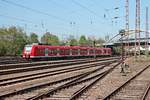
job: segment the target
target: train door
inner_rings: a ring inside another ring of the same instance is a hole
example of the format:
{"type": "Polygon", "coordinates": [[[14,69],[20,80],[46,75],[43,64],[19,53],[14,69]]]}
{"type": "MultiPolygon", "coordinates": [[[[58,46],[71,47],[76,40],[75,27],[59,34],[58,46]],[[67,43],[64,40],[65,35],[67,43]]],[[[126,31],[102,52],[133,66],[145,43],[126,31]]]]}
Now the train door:
{"type": "Polygon", "coordinates": [[[48,56],[48,52],[49,52],[48,48],[45,48],[45,56],[48,56]]]}

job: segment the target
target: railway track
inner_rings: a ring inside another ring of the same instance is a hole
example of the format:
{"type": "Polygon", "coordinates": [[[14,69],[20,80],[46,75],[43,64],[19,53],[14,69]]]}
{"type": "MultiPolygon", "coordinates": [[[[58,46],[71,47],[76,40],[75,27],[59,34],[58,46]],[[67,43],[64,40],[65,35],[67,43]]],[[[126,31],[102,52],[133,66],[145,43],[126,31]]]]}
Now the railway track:
{"type": "MultiPolygon", "coordinates": [[[[90,68],[97,66],[95,65],[100,65],[100,64],[102,65],[106,63],[107,62],[103,63],[95,63],[88,65],[90,64],[79,65],[73,66],[69,66],[61,68],[57,68],[44,71],[37,72],[36,70],[36,73],[31,72],[30,75],[28,71],[27,74],[22,74],[18,76],[16,74],[15,77],[10,77],[10,74],[8,78],[6,76],[2,76],[5,78],[1,78],[0,81],[0,83],[1,81],[0,86],[3,86],[11,84],[18,83],[24,81],[31,80],[39,78],[51,76],[53,75],[65,73],[70,71],[74,71],[90,68]]],[[[107,64],[112,63],[116,61],[114,61],[110,62],[107,64]]]]}
{"type": "MultiPolygon", "coordinates": [[[[112,59],[112,58],[108,58],[110,59],[99,59],[95,60],[94,58],[94,60],[90,60],[78,61],[74,62],[76,61],[66,62],[61,62],[52,64],[46,63],[43,65],[43,62],[41,66],[41,62],[40,65],[36,65],[40,63],[33,63],[28,65],[28,63],[26,67],[22,67],[26,65],[27,64],[23,65],[18,64],[21,66],[19,68],[19,66],[11,68],[12,69],[7,68],[9,69],[3,69],[3,67],[0,71],[0,75],[4,75],[17,73],[26,72],[39,70],[48,69],[59,67],[66,66],[75,65],[87,63],[94,63],[99,61],[108,60],[106,61],[112,60],[112,59]]],[[[119,58],[114,58],[113,57],[113,61],[114,60],[119,58]]]]}
{"type": "Polygon", "coordinates": [[[148,66],[147,66],[136,74],[123,84],[107,96],[103,99],[106,100],[149,100],[149,96],[150,82],[150,77],[149,79],[150,71],[150,65],[148,66]]]}
{"type": "MultiPolygon", "coordinates": [[[[77,60],[75,61],[80,60],[82,60],[89,59],[89,60],[94,58],[88,58],[76,59],[78,58],[74,59],[72,59],[66,60],[68,59],[64,60],[56,60],[52,59],[54,60],[44,59],[36,59],[32,60],[30,59],[28,60],[23,58],[19,56],[15,56],[13,57],[0,57],[0,66],[5,65],[3,66],[8,66],[10,64],[14,64],[27,63],[41,62],[47,61],[52,63],[53,62],[57,62],[68,61],[75,60],[73,61],[77,60]]],[[[96,59],[101,59],[106,58],[106,59],[111,57],[99,57],[96,59]]],[[[115,58],[117,56],[111,56],[115,58]]]]}
{"type": "MultiPolygon", "coordinates": [[[[104,63],[102,64],[98,63],[96,64],[92,64],[88,66],[82,66],[74,68],[67,69],[67,68],[62,70],[50,72],[48,74],[50,75],[44,76],[38,76],[38,74],[33,77],[33,76],[21,78],[18,78],[18,80],[14,79],[15,80],[8,80],[2,81],[3,83],[0,88],[3,90],[1,91],[0,92],[0,98],[5,98],[7,100],[6,96],[7,98],[8,96],[8,100],[10,99],[9,96],[16,94],[18,94],[17,96],[17,98],[19,94],[22,94],[19,96],[24,96],[21,98],[30,97],[32,96],[30,95],[35,93],[30,93],[29,91],[33,91],[36,90],[40,91],[39,87],[46,87],[44,90],[48,88],[47,87],[47,86],[58,83],[57,87],[58,86],[59,86],[66,83],[79,78],[79,77],[87,75],[87,73],[96,72],[98,72],[95,70],[100,70],[104,68],[104,64],[106,67],[109,63],[110,64],[114,62],[105,62],[105,65],[104,63]],[[16,88],[17,86],[17,90],[16,88]]],[[[15,97],[14,95],[12,98],[15,97]]],[[[98,73],[101,74],[103,73],[98,73]]],[[[16,100],[16,98],[14,99],[15,100],[16,100]]],[[[56,87],[55,85],[54,87],[56,87]]],[[[34,92],[36,93],[38,92],[34,92]]],[[[39,91],[38,93],[40,93],[39,91]]],[[[20,98],[19,100],[21,100],[20,98]]],[[[97,76],[98,78],[98,75],[97,76]]]]}
{"type": "Polygon", "coordinates": [[[12,84],[19,83],[25,81],[27,81],[40,78],[51,76],[53,75],[65,73],[71,71],[77,71],[79,70],[91,68],[96,66],[97,65],[102,65],[108,63],[106,62],[111,63],[116,62],[116,60],[111,60],[113,61],[101,62],[96,62],[83,64],[75,65],[60,67],[56,67],[55,65],[55,68],[44,69],[40,70],[36,71],[38,70],[33,71],[35,70],[22,72],[21,75],[19,70],[18,73],[12,73],[10,74],[6,73],[6,75],[1,75],[0,78],[0,86],[3,86],[12,84]]]}
{"type": "Polygon", "coordinates": [[[150,100],[150,81],[149,84],[147,86],[146,90],[145,90],[143,95],[141,99],[142,100],[150,100]]]}
{"type": "Polygon", "coordinates": [[[97,61],[101,61],[115,59],[120,59],[120,57],[106,57],[108,58],[104,58],[90,59],[92,58],[84,59],[78,59],[68,60],[64,60],[50,61],[42,61],[36,62],[24,63],[14,64],[10,64],[0,65],[0,70],[4,70],[13,69],[20,68],[24,67],[22,68],[33,66],[37,66],[40,65],[38,66],[42,65],[46,65],[46,64],[50,65],[55,64],[53,65],[57,64],[55,65],[60,64],[64,65],[62,64],[66,65],[64,64],[68,65],[71,64],[69,65],[73,64],[84,63],[97,61]]]}
{"type": "Polygon", "coordinates": [[[63,100],[73,100],[79,97],[84,92],[93,85],[99,80],[101,79],[111,71],[114,67],[114,66],[111,68],[105,69],[105,71],[99,71],[95,73],[87,72],[89,73],[83,74],[85,75],[80,77],[76,79],[75,79],[63,84],[48,90],[43,92],[44,93],[39,94],[25,100],[31,100],[44,99],[48,99],[63,100]],[[57,93],[55,92],[60,91],[57,93]]]}
{"type": "Polygon", "coordinates": [[[23,57],[18,57],[20,56],[16,57],[0,57],[0,65],[9,64],[21,63],[25,63],[30,62],[24,59],[21,58],[23,57]]]}

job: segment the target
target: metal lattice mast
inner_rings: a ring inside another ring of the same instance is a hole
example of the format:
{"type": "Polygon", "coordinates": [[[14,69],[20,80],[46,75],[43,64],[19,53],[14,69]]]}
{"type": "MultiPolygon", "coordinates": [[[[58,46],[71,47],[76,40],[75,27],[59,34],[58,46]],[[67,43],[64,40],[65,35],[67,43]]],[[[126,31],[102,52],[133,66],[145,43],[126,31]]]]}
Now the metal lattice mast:
{"type": "MultiPolygon", "coordinates": [[[[126,48],[129,49],[129,0],[126,0],[126,7],[125,5],[126,13],[126,29],[127,39],[126,48]]],[[[125,55],[129,54],[127,53],[126,51],[125,55]]]]}
{"type": "Polygon", "coordinates": [[[148,47],[149,49],[148,45],[149,39],[148,41],[149,35],[149,31],[148,33],[149,28],[147,27],[149,27],[148,18],[148,7],[146,7],[146,20],[145,25],[146,23],[145,28],[145,48],[148,52],[148,47]]]}
{"type": "Polygon", "coordinates": [[[138,1],[138,39],[139,37],[138,42],[138,46],[139,54],[140,56],[140,0],[136,0],[138,1]]]}
{"type": "Polygon", "coordinates": [[[137,56],[136,51],[138,51],[139,56],[140,54],[140,0],[136,0],[136,14],[135,27],[135,58],[137,56]],[[137,40],[138,40],[138,41],[137,42],[137,40]],[[137,43],[138,43],[138,44],[137,45],[137,43]]]}

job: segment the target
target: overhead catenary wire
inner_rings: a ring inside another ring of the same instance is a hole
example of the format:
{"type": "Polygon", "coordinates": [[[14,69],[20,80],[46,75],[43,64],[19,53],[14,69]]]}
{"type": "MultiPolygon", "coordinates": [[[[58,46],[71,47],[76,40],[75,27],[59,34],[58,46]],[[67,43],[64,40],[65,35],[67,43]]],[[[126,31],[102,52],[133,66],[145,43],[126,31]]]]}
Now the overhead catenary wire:
{"type": "MultiPolygon", "coordinates": [[[[37,23],[37,24],[32,21],[20,18],[12,16],[11,16],[4,14],[0,14],[1,17],[8,18],[9,19],[18,21],[26,23],[26,25],[29,24],[33,24],[34,26],[34,28],[35,26],[37,31],[37,25],[39,29],[40,24],[37,23]]],[[[69,29],[61,27],[56,26],[58,27],[56,28],[62,28],[66,30],[70,30],[69,29]]],[[[45,27],[41,26],[42,28],[43,29],[39,31],[42,31],[44,29],[45,31],[45,27]]],[[[45,25],[43,23],[43,22],[41,24],[45,25]]],[[[29,29],[29,28],[28,27],[28,29],[29,29]]],[[[31,28],[30,29],[31,31],[31,28]]]]}
{"type": "Polygon", "coordinates": [[[0,0],[2,1],[8,4],[9,4],[19,7],[23,8],[30,11],[44,15],[48,16],[54,19],[56,19],[60,21],[65,22],[67,21],[68,23],[68,20],[64,19],[54,15],[50,14],[46,12],[41,11],[36,9],[25,6],[11,1],[9,0],[10,1],[6,0],[0,0]]]}
{"type": "Polygon", "coordinates": [[[18,21],[26,23],[25,24],[25,28],[27,28],[27,23],[28,25],[29,23],[34,25],[35,26],[33,27],[37,29],[30,28],[28,28],[28,29],[32,30],[30,29],[34,30],[43,31],[38,29],[37,28],[38,24],[36,24],[33,22],[29,20],[23,19],[17,17],[11,16],[4,14],[0,14],[1,17],[8,18],[9,19],[18,21]]]}
{"type": "Polygon", "coordinates": [[[74,0],[72,0],[73,3],[86,10],[90,13],[97,17],[101,22],[102,23],[105,23],[103,22],[102,21],[101,19],[105,19],[103,17],[98,15],[97,13],[85,6],[78,2],[74,0]]]}
{"type": "Polygon", "coordinates": [[[38,25],[33,22],[29,20],[24,19],[12,16],[9,16],[5,14],[0,14],[0,16],[5,17],[11,19],[20,21],[32,24],[36,25],[38,25]]]}

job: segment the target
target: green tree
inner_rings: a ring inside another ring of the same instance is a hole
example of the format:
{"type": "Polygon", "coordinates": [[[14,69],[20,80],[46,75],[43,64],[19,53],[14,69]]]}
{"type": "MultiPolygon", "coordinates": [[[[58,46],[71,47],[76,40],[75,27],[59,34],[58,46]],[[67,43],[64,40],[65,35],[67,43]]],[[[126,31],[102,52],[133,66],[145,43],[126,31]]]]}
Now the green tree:
{"type": "Polygon", "coordinates": [[[39,43],[38,37],[39,36],[34,33],[31,33],[29,39],[30,39],[30,43],[39,43]]]}
{"type": "Polygon", "coordinates": [[[41,38],[41,42],[44,44],[55,45],[59,45],[59,38],[55,35],[51,34],[48,32],[46,32],[41,38]]]}
{"type": "Polygon", "coordinates": [[[23,29],[19,27],[12,26],[7,28],[4,27],[0,28],[0,54],[1,56],[8,55],[20,55],[22,50],[23,50],[24,46],[24,45],[28,43],[27,38],[28,38],[26,34],[23,30],[23,29]]]}
{"type": "Polygon", "coordinates": [[[87,42],[88,46],[93,47],[94,45],[94,39],[93,39],[89,37],[88,36],[87,42]]]}
{"type": "Polygon", "coordinates": [[[78,44],[78,42],[73,35],[70,35],[67,41],[68,41],[68,45],[73,46],[77,46],[78,44]]]}
{"type": "Polygon", "coordinates": [[[80,47],[81,46],[87,46],[87,40],[85,36],[83,35],[82,35],[79,40],[80,47]]]}
{"type": "Polygon", "coordinates": [[[77,46],[78,45],[78,41],[75,39],[71,39],[70,44],[70,46],[77,46]]]}
{"type": "Polygon", "coordinates": [[[106,41],[101,38],[98,39],[94,42],[96,42],[96,46],[97,46],[101,47],[102,45],[102,44],[106,41]]]}

